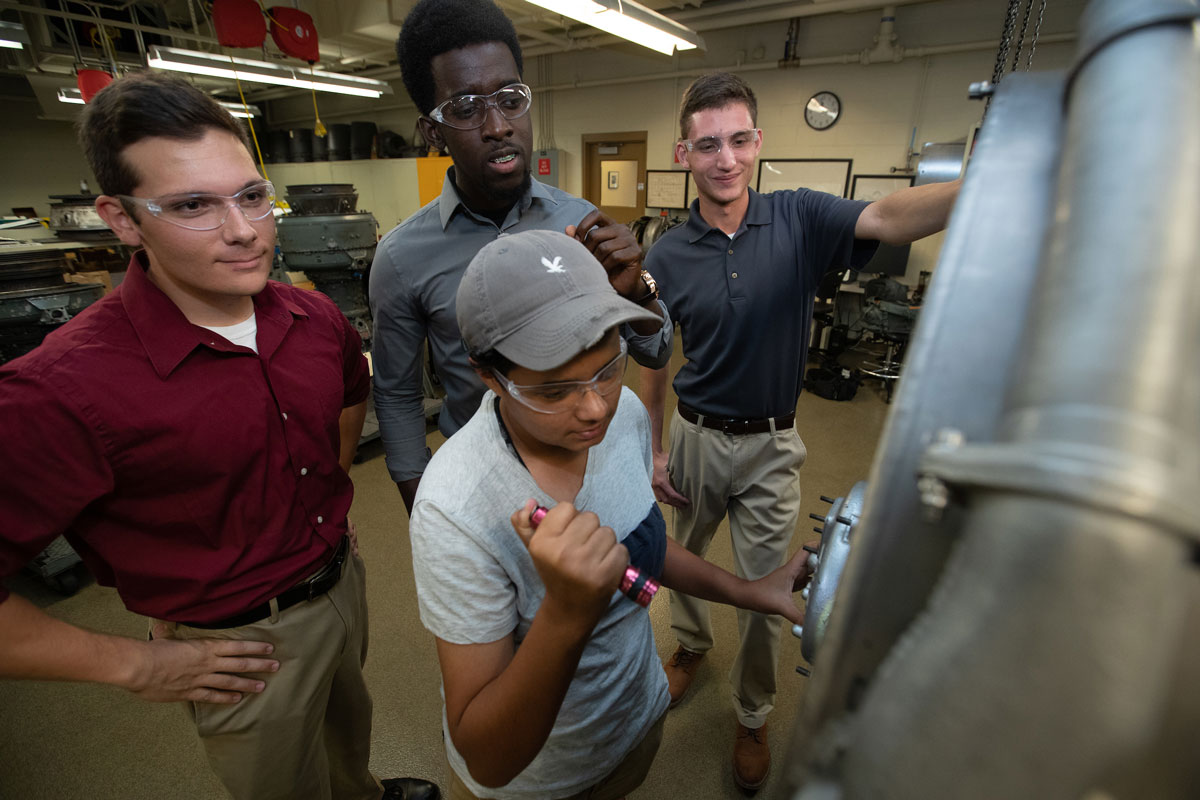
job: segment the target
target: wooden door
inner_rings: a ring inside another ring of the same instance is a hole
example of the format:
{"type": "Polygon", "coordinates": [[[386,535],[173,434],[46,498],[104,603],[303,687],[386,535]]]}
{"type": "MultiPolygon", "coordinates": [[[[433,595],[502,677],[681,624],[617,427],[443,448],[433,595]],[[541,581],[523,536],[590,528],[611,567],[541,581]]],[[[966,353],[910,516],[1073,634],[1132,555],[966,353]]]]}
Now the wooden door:
{"type": "Polygon", "coordinates": [[[628,223],[643,215],[645,206],[646,131],[583,135],[583,149],[585,154],[583,192],[584,197],[617,222],[628,223]]]}

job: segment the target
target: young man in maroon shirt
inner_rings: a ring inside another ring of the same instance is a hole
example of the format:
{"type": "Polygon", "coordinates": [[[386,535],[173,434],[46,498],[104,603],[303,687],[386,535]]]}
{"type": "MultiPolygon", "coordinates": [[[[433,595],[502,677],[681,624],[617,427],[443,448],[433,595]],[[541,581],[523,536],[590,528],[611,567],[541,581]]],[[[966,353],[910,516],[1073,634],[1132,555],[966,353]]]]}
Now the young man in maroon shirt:
{"type": "Polygon", "coordinates": [[[151,617],[151,639],[141,641],[86,631],[53,619],[0,587],[0,677],[99,682],[120,686],[150,701],[185,701],[214,770],[235,798],[436,798],[436,785],[406,778],[380,784],[369,771],[371,703],[362,674],[367,638],[363,565],[349,539],[346,515],[354,493],[347,472],[362,425],[369,378],[358,335],[328,298],[267,281],[275,243],[274,188],[258,174],[239,125],[207,96],[180,79],[139,72],[113,82],[86,108],[80,138],[103,192],[96,209],[123,242],[140,247],[120,288],[54,333],[35,351],[0,368],[0,441],[5,441],[0,489],[0,576],[12,573],[62,533],[103,584],[116,586],[129,610],[151,617]]]}

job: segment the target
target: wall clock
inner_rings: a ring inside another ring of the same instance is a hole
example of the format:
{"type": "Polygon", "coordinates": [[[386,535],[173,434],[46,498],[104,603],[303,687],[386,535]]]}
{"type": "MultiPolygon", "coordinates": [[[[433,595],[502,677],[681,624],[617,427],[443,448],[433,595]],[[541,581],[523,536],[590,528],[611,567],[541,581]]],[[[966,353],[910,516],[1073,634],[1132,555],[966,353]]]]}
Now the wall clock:
{"type": "Polygon", "coordinates": [[[822,91],[813,95],[808,101],[805,107],[804,116],[808,125],[815,130],[825,130],[831,127],[839,118],[842,110],[840,100],[836,94],[828,91],[822,91]]]}

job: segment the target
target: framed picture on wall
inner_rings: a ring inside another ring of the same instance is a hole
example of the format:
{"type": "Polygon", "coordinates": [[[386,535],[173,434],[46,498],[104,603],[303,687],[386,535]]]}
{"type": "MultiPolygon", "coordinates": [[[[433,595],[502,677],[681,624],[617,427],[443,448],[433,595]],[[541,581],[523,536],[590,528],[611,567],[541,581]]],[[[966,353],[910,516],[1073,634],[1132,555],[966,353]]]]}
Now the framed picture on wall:
{"type": "Polygon", "coordinates": [[[911,175],[854,175],[852,185],[850,197],[857,200],[876,201],[900,189],[912,186],[914,179],[911,175]]]}
{"type": "Polygon", "coordinates": [[[607,176],[608,188],[614,190],[619,188],[619,172],[615,171],[609,171],[607,176]]]}
{"type": "Polygon", "coordinates": [[[852,159],[760,159],[756,190],[762,194],[778,190],[803,188],[824,192],[845,198],[850,190],[850,180],[852,165],[852,159]]]}
{"type": "Polygon", "coordinates": [[[685,209],[689,207],[694,195],[694,187],[690,171],[680,170],[646,170],[646,208],[685,209]]]}

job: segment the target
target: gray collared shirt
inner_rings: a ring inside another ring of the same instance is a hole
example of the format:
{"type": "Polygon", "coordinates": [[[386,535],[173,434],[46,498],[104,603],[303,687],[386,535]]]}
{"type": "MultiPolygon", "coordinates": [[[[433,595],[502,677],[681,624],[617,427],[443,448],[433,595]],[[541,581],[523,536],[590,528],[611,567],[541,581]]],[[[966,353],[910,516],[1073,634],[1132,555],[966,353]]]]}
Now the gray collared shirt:
{"type": "MultiPolygon", "coordinates": [[[[428,338],[435,369],[447,394],[438,426],[447,437],[459,429],[478,408],[485,389],[469,364],[457,323],[455,297],[467,264],[482,247],[499,236],[533,229],[561,231],[580,222],[594,207],[591,203],[532,179],[530,188],[508,213],[501,226],[463,206],[450,171],[445,178],[441,195],[384,236],[378,246],[370,277],[370,306],[374,323],[373,365],[375,405],[389,471],[395,482],[420,477],[428,461],[421,372],[424,343],[428,338]]],[[[655,334],[639,337],[627,326],[621,327],[635,361],[658,368],[668,363],[672,346],[672,325],[663,306],[663,327],[655,334]]]]}

